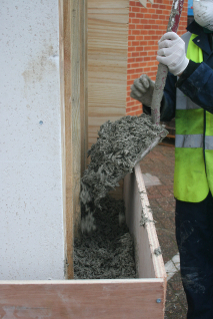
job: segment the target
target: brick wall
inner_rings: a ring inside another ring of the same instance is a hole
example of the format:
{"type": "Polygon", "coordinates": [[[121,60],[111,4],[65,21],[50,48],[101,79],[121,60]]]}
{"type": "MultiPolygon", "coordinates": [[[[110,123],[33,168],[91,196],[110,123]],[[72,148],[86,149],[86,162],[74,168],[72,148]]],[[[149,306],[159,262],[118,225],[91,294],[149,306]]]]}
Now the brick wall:
{"type": "MultiPolygon", "coordinates": [[[[148,75],[153,80],[155,80],[158,62],[157,62],[156,58],[158,46],[158,41],[166,31],[167,26],[172,5],[173,0],[154,0],[154,4],[147,3],[147,8],[144,8],[139,1],[129,1],[129,24],[128,47],[127,83],[126,115],[138,115],[142,113],[142,107],[141,103],[131,98],[130,97],[130,88],[134,80],[144,73],[148,75]]],[[[186,32],[187,20],[187,1],[185,1],[178,29],[178,35],[181,35],[186,32]]]]}

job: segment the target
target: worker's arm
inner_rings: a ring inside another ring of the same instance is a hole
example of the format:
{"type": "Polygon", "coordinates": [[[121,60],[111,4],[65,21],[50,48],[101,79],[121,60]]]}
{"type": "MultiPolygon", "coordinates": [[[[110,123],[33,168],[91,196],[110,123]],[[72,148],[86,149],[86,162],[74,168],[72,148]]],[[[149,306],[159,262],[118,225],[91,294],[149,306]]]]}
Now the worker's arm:
{"type": "Polygon", "coordinates": [[[188,76],[184,79],[179,79],[176,85],[179,89],[195,103],[207,111],[208,111],[213,114],[213,71],[205,62],[201,62],[203,63],[197,64],[197,68],[195,65],[195,70],[188,76]]]}

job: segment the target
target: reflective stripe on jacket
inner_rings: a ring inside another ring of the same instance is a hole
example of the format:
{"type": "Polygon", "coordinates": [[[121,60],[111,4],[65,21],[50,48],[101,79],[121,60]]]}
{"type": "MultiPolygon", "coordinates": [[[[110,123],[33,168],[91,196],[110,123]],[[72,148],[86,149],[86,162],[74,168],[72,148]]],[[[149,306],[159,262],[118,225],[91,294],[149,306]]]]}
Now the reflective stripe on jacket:
{"type": "MultiPolygon", "coordinates": [[[[197,104],[193,102],[178,89],[177,88],[176,97],[176,106],[175,121],[176,125],[175,156],[174,192],[174,196],[179,200],[189,202],[200,202],[206,198],[210,190],[213,195],[213,115],[197,105],[197,104]]],[[[203,56],[202,49],[197,46],[193,41],[193,39],[198,36],[188,32],[182,37],[185,42],[187,55],[188,59],[198,63],[203,62],[203,56]]]]}

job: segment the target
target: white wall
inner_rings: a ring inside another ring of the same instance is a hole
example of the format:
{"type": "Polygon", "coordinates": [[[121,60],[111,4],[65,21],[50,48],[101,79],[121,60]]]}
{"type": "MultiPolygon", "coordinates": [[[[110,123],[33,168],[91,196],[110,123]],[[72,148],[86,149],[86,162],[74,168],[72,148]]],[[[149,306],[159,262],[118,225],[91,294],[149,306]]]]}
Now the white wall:
{"type": "Polygon", "coordinates": [[[59,43],[58,0],[1,0],[0,5],[0,64],[1,68],[0,75],[0,279],[64,279],[64,251],[61,167],[61,130],[60,107],[59,58],[59,43]]]}

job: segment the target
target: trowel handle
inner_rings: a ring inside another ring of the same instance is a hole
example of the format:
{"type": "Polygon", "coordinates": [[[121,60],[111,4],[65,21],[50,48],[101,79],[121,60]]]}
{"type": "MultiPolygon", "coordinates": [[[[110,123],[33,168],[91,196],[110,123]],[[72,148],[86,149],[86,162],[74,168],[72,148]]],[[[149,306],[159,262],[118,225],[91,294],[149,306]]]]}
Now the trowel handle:
{"type": "MultiPolygon", "coordinates": [[[[151,114],[153,123],[158,124],[160,123],[160,107],[167,76],[168,72],[168,67],[163,64],[159,63],[156,78],[154,90],[151,105],[151,114]]],[[[172,8],[171,11],[167,28],[167,32],[174,31],[172,32],[177,32],[178,27],[183,5],[184,0],[173,0],[172,8]]]]}

